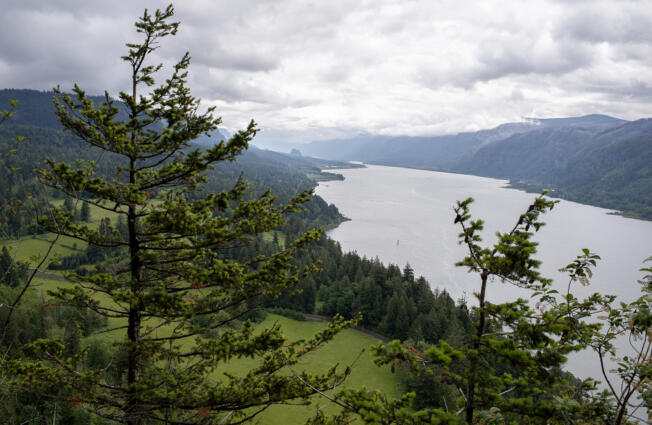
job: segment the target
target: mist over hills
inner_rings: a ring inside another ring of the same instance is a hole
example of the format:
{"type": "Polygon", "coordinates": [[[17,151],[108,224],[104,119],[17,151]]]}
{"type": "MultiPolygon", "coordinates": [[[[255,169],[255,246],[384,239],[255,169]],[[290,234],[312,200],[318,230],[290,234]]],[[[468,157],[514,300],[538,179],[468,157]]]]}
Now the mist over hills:
{"type": "Polygon", "coordinates": [[[627,215],[640,218],[652,219],[652,151],[652,119],[643,119],[632,122],[598,114],[579,117],[544,119],[528,118],[525,122],[503,124],[493,129],[432,137],[398,137],[374,136],[314,142],[304,145],[300,148],[304,154],[329,159],[362,161],[371,164],[445,171],[511,180],[512,186],[533,191],[551,189],[555,195],[563,198],[622,211],[627,215]]]}
{"type": "MultiPolygon", "coordinates": [[[[0,206],[5,206],[16,200],[24,203],[26,207],[10,208],[0,208],[0,233],[6,238],[10,235],[15,238],[38,230],[30,225],[41,212],[25,200],[32,198],[42,200],[49,199],[48,189],[39,183],[35,169],[43,168],[45,158],[55,161],[70,161],[76,159],[95,162],[94,172],[105,179],[119,178],[115,175],[116,166],[125,166],[124,158],[96,147],[90,147],[70,131],[65,131],[56,119],[52,102],[53,93],[30,90],[0,90],[0,109],[8,108],[10,99],[20,102],[13,110],[15,114],[0,125],[0,206]],[[23,142],[16,141],[19,136],[23,142]]],[[[262,150],[252,146],[233,162],[222,162],[206,172],[207,187],[214,191],[231,190],[241,175],[251,183],[245,197],[258,197],[269,188],[281,204],[287,203],[298,193],[313,188],[318,180],[341,179],[341,175],[322,172],[325,168],[351,167],[350,164],[262,150]]],[[[335,206],[326,204],[324,200],[315,195],[296,218],[313,227],[329,226],[340,221],[342,217],[335,206]]],[[[227,137],[218,132],[210,137],[204,137],[194,140],[190,149],[214,144],[227,137]]],[[[97,103],[106,100],[102,97],[93,96],[93,101],[97,103]]],[[[127,119],[121,112],[117,119],[127,119]]]]}
{"type": "Polygon", "coordinates": [[[610,127],[579,125],[560,126],[556,125],[513,135],[484,145],[475,151],[471,152],[455,165],[454,171],[500,178],[533,180],[545,183],[559,183],[568,172],[579,162],[594,154],[596,150],[611,144],[616,145],[624,140],[627,140],[652,136],[652,128],[649,124],[649,120],[641,120],[610,127]]]}
{"type": "MultiPolygon", "coordinates": [[[[604,115],[589,115],[580,117],[544,119],[529,118],[522,122],[504,124],[492,129],[448,135],[425,137],[363,135],[290,146],[300,149],[304,157],[284,158],[269,151],[253,150],[241,159],[252,173],[272,167],[293,168],[302,163],[301,167],[317,167],[324,165],[306,158],[313,157],[337,161],[361,161],[365,163],[463,173],[511,180],[511,186],[531,191],[551,190],[554,195],[571,200],[618,210],[627,215],[639,218],[652,219],[652,151],[652,119],[643,119],[631,122],[604,115]]],[[[61,138],[52,102],[53,92],[6,89],[0,91],[0,105],[8,105],[11,99],[19,100],[19,105],[9,126],[30,126],[22,132],[33,133],[31,138],[56,141],[61,138]]],[[[229,136],[219,131],[194,141],[200,145],[211,145],[229,136]]],[[[101,96],[93,96],[93,101],[97,103],[106,100],[101,96]]],[[[53,147],[44,145],[45,151],[53,147]]]]}
{"type": "MultiPolygon", "coordinates": [[[[55,109],[53,99],[56,95],[51,91],[41,91],[29,89],[0,89],[0,109],[5,109],[11,100],[18,100],[19,106],[15,109],[11,122],[14,125],[27,125],[58,130],[62,129],[55,113],[55,109]]],[[[209,137],[205,135],[197,141],[201,143],[209,145],[229,136],[227,132],[220,130],[209,137]]],[[[88,96],[96,105],[106,101],[105,96],[88,96]]],[[[118,115],[118,119],[125,120],[128,118],[126,112],[120,111],[118,115]]],[[[116,100],[116,105],[119,107],[123,104],[116,100]]]]}
{"type": "Polygon", "coordinates": [[[302,145],[298,148],[306,155],[328,159],[347,160],[354,160],[381,165],[389,165],[449,171],[455,171],[460,161],[466,160],[484,146],[520,134],[525,134],[540,130],[552,130],[562,128],[584,128],[596,131],[603,130],[626,123],[627,121],[603,115],[589,115],[583,117],[540,119],[530,118],[523,122],[502,124],[496,128],[474,132],[466,132],[450,135],[413,137],[409,136],[376,136],[368,135],[357,137],[320,141],[302,145]]]}

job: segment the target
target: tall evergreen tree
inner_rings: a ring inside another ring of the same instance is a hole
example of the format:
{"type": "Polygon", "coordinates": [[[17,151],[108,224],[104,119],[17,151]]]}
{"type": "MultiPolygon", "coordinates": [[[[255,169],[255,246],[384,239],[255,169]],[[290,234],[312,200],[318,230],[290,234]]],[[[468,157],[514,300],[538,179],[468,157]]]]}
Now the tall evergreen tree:
{"type": "Polygon", "coordinates": [[[285,248],[268,256],[256,256],[240,263],[219,258],[216,250],[245,242],[254,234],[269,231],[283,224],[283,214],[297,211],[309,197],[308,191],[297,195],[288,205],[278,208],[270,192],[248,202],[241,199],[248,186],[241,180],[229,191],[199,197],[202,173],[216,163],[235,160],[258,131],[254,121],[244,130],[206,150],[190,149],[189,141],[217,129],[220,119],[214,117],[212,107],[204,114],[186,86],[189,55],[185,54],[162,85],[155,87],[154,74],[163,67],[146,62],[163,37],[176,34],[179,24],[170,22],[173,7],[150,14],[147,10],[135,25],[143,41],[127,44],[128,52],[123,58],[131,68],[131,91],[118,94],[128,113],[127,121],[118,120],[120,109],[106,93],[104,102],[96,106],[77,85],[72,95],[57,90],[56,111],[62,126],[93,147],[122,158],[111,181],[96,176],[94,161],[75,166],[47,160],[48,169],[40,171],[42,183],[125,219],[126,229],[116,230],[104,219],[100,231],[82,223],[71,223],[67,209],[59,209],[39,222],[46,228],[101,248],[126,247],[129,260],[115,273],[96,272],[72,276],[70,285],[49,293],[59,304],[90,309],[117,320],[124,335],[118,342],[118,358],[124,359],[123,375],[113,380],[105,369],[81,369],[82,355],[68,356],[61,342],[41,339],[23,349],[29,359],[4,359],[0,367],[11,376],[11,385],[46,395],[53,394],[105,418],[131,425],[155,423],[177,424],[240,423],[273,405],[303,399],[342,380],[333,369],[321,375],[279,373],[331,337],[344,325],[338,322],[308,341],[288,343],[277,326],[260,332],[247,322],[239,329],[227,327],[253,307],[246,301],[256,297],[275,297],[315,268],[311,264],[301,269],[292,264],[295,252],[320,236],[318,231],[307,232],[285,248]],[[258,365],[242,375],[217,375],[217,367],[239,356],[259,359],[258,365]]]}
{"type": "Polygon", "coordinates": [[[410,282],[414,282],[414,269],[409,265],[411,264],[407,263],[406,264],[403,270],[403,276],[405,281],[410,282]]]}
{"type": "Polygon", "coordinates": [[[11,254],[6,246],[3,246],[0,252],[0,283],[2,283],[12,287],[18,286],[26,276],[26,267],[13,259],[11,254]]]}
{"type": "MultiPolygon", "coordinates": [[[[560,371],[569,353],[580,351],[599,335],[600,324],[591,319],[593,315],[608,308],[614,297],[595,294],[581,302],[570,294],[563,298],[538,271],[539,261],[534,258],[537,243],[532,240],[533,233],[541,228],[540,215],[553,207],[555,203],[540,195],[519,218],[512,229],[505,233],[497,233],[498,241],[491,247],[482,247],[480,233],[484,226],[483,220],[472,220],[469,208],[472,198],[457,203],[455,222],[463,228],[459,238],[469,254],[457,264],[478,275],[477,305],[468,313],[473,329],[472,340],[466,343],[461,327],[451,327],[450,323],[460,309],[453,306],[439,306],[439,310],[448,311],[436,332],[441,341],[424,352],[415,352],[395,342],[378,350],[380,364],[407,360],[410,367],[418,373],[421,365],[429,365],[448,382],[456,384],[460,395],[458,416],[452,423],[612,423],[612,412],[604,398],[588,396],[595,384],[591,379],[581,382],[560,371]],[[531,291],[533,297],[499,304],[488,303],[493,278],[531,291]]],[[[586,249],[577,261],[582,267],[582,273],[595,264],[595,257],[586,249]]],[[[450,412],[432,410],[432,414],[443,420],[450,412]]]]}
{"type": "Polygon", "coordinates": [[[85,222],[89,222],[91,219],[90,208],[88,204],[89,203],[83,202],[81,207],[80,210],[80,220],[85,222]]]}
{"type": "Polygon", "coordinates": [[[65,197],[63,205],[65,210],[73,214],[73,218],[74,217],[75,207],[73,200],[71,197],[65,197]]]}

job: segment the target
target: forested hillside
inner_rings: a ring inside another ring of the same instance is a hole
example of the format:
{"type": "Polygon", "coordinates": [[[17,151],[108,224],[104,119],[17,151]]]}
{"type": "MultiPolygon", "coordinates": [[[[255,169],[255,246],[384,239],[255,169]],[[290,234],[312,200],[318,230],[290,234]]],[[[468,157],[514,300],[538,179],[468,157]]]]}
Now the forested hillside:
{"type": "Polygon", "coordinates": [[[630,122],[603,115],[589,115],[582,117],[547,119],[531,119],[521,123],[505,124],[490,130],[435,137],[372,137],[311,143],[301,148],[303,152],[311,155],[342,160],[357,160],[373,164],[456,172],[510,180],[514,187],[539,192],[543,189],[549,189],[553,195],[576,201],[622,211],[625,215],[652,220],[652,195],[649,190],[652,171],[652,127],[647,119],[630,122]],[[328,146],[341,146],[341,149],[328,149],[328,146]]]}
{"type": "Polygon", "coordinates": [[[489,122],[540,110],[620,111],[628,117],[650,108],[645,86],[638,83],[650,63],[640,53],[651,46],[644,33],[652,23],[637,7],[585,7],[540,4],[512,8],[484,3],[460,8],[413,1],[379,8],[375,3],[249,2],[246,6],[225,8],[223,2],[184,2],[178,17],[174,5],[139,11],[130,33],[124,19],[141,6],[132,2],[17,2],[3,9],[4,48],[0,53],[5,83],[20,87],[53,87],[52,91],[0,89],[0,425],[632,425],[652,421],[652,257],[636,263],[651,223],[608,217],[619,237],[598,248],[610,267],[592,249],[598,220],[593,211],[565,220],[570,204],[560,204],[559,216],[546,216],[559,203],[545,189],[522,206],[523,192],[498,200],[496,180],[451,173],[471,173],[510,180],[512,186],[533,191],[547,187],[553,194],[622,210],[624,214],[652,219],[652,120],[627,121],[603,115],[522,120],[475,132],[489,122]],[[314,192],[318,182],[351,177],[349,183],[323,184],[324,196],[332,189],[352,189],[334,201],[350,214],[360,237],[329,233],[366,256],[344,250],[326,231],[348,219],[314,192]],[[540,233],[547,221],[564,231],[581,227],[586,242],[540,233]],[[338,168],[365,167],[355,161],[448,172],[376,167],[369,171],[336,174],[338,168]],[[251,147],[257,137],[292,148],[289,155],[251,147]],[[464,129],[458,134],[410,137],[427,129],[464,129]],[[297,145],[308,138],[356,134],[356,137],[297,145]],[[410,264],[433,275],[433,282],[417,275],[410,264]],[[383,264],[375,254],[403,264],[383,264]]]}
{"type": "MultiPolygon", "coordinates": [[[[0,105],[8,106],[11,100],[17,100],[19,105],[15,110],[14,116],[0,126],[0,189],[0,232],[3,238],[13,238],[30,233],[39,233],[39,228],[29,226],[39,214],[43,214],[46,200],[59,195],[38,184],[36,170],[43,168],[46,157],[56,161],[73,158],[96,162],[96,173],[100,176],[107,177],[114,173],[119,160],[117,156],[86,145],[69,132],[63,132],[56,118],[52,101],[54,93],[29,90],[0,90],[0,105]]],[[[241,175],[252,183],[251,196],[257,196],[270,188],[281,204],[297,193],[312,188],[317,180],[342,178],[335,174],[321,172],[321,168],[349,167],[349,164],[277,153],[252,147],[238,158],[237,162],[223,163],[208,172],[209,185],[206,190],[217,191],[230,189],[241,175]]],[[[314,202],[306,204],[307,211],[300,214],[302,219],[307,218],[314,227],[334,225],[342,219],[334,206],[328,207],[321,198],[314,196],[314,202]]],[[[203,138],[196,143],[200,146],[206,146],[208,142],[217,143],[221,134],[214,135],[210,138],[203,138]]],[[[103,97],[94,96],[90,99],[98,103],[104,101],[103,97]]]]}
{"type": "MultiPolygon", "coordinates": [[[[53,91],[40,91],[28,89],[2,89],[0,92],[0,103],[4,110],[11,100],[17,101],[20,107],[15,109],[11,121],[14,124],[20,124],[61,130],[62,128],[55,114],[55,108],[52,100],[55,95],[53,91]]],[[[89,99],[98,104],[106,100],[104,96],[89,96],[89,99]]],[[[122,111],[119,115],[122,119],[126,118],[126,113],[122,111]]]]}
{"type": "Polygon", "coordinates": [[[554,190],[553,194],[567,199],[624,211],[626,214],[641,218],[652,219],[652,193],[649,189],[652,185],[652,120],[645,119],[627,123],[604,131],[598,131],[594,128],[577,127],[545,129],[518,135],[484,146],[467,159],[459,163],[456,170],[460,172],[491,177],[510,179],[515,187],[525,188],[537,192],[545,188],[554,190]]]}
{"type": "MultiPolygon", "coordinates": [[[[273,311],[297,318],[303,313],[354,318],[362,313],[362,325],[390,338],[409,339],[423,347],[443,339],[455,345],[465,344],[470,339],[470,322],[467,309],[457,305],[446,292],[433,292],[425,279],[416,277],[410,267],[386,266],[375,260],[360,257],[355,253],[344,254],[337,243],[324,236],[297,256],[295,266],[300,268],[319,263],[320,271],[300,279],[297,287],[281,292],[279,299],[260,297],[251,300],[252,305],[259,303],[273,311]]],[[[43,232],[34,225],[36,217],[50,211],[51,203],[62,204],[77,224],[90,223],[92,214],[85,202],[80,209],[67,198],[41,186],[33,169],[41,167],[45,157],[55,160],[79,159],[97,161],[96,175],[111,179],[119,163],[119,156],[88,147],[75,137],[35,118],[31,126],[24,113],[21,125],[7,120],[0,129],[0,140],[7,155],[2,156],[3,176],[0,187],[3,191],[3,244],[27,234],[43,232]]],[[[251,182],[245,199],[256,199],[269,189],[281,203],[286,203],[297,193],[314,187],[316,180],[342,177],[321,172],[321,168],[350,166],[346,164],[275,153],[254,148],[240,155],[235,162],[219,164],[208,172],[204,192],[229,191],[242,175],[251,182]]],[[[82,367],[95,368],[115,355],[107,340],[89,337],[94,333],[107,331],[108,322],[87,310],[64,309],[38,300],[39,293],[30,291],[11,322],[1,347],[20,346],[54,335],[63,334],[67,355],[76,356],[86,349],[90,352],[82,367]],[[25,327],[25,321],[35,325],[25,327]]],[[[333,226],[343,219],[335,206],[326,204],[320,197],[313,196],[312,202],[304,204],[306,211],[290,215],[280,230],[253,238],[249,244],[240,244],[220,250],[219,256],[226,261],[244,262],[262,255],[270,256],[307,230],[321,226],[333,226]]],[[[68,253],[49,263],[49,273],[75,272],[82,276],[94,276],[101,273],[118,273],[127,258],[124,248],[74,244],[65,248],[68,253]]],[[[90,424],[89,416],[66,405],[57,413],[53,404],[41,397],[19,392],[20,401],[13,401],[0,411],[0,418],[11,422],[29,416],[32,411],[41,411],[72,424],[90,424]]],[[[417,379],[405,376],[407,386],[417,392],[417,407],[440,407],[445,397],[452,404],[455,398],[454,387],[431,378],[426,386],[419,385],[417,379]]],[[[0,273],[3,277],[0,292],[3,298],[12,299],[17,296],[17,289],[27,277],[26,268],[14,260],[5,246],[0,263],[0,273]]],[[[109,238],[127,234],[127,224],[121,217],[105,213],[97,226],[99,235],[109,238]]],[[[110,381],[118,381],[124,373],[118,364],[105,370],[110,381]]],[[[258,311],[245,317],[259,322],[265,313],[258,311]]],[[[31,118],[40,116],[35,101],[31,107],[31,118]]],[[[241,326],[241,321],[230,326],[241,326]]]]}

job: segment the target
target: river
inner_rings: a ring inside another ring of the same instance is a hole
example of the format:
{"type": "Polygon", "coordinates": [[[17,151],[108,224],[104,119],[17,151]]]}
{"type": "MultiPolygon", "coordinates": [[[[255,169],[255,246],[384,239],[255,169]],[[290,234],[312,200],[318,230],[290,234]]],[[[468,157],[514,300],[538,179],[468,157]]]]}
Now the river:
{"type": "MultiPolygon", "coordinates": [[[[534,198],[534,194],[504,187],[507,181],[467,175],[380,166],[367,166],[367,168],[332,170],[343,175],[346,180],[321,182],[315,192],[329,203],[335,204],[343,215],[351,220],[328,232],[330,237],[339,242],[345,251],[353,251],[370,258],[377,257],[386,264],[393,263],[402,267],[408,262],[418,275],[425,276],[433,289],[446,290],[455,299],[463,297],[473,304],[473,294],[477,289],[478,277],[453,264],[465,256],[465,248],[457,243],[460,229],[454,222],[453,207],[456,201],[471,197],[476,200],[471,206],[472,217],[485,219],[484,242],[494,242],[496,231],[508,231],[534,198]]],[[[575,293],[582,296],[597,292],[617,295],[622,301],[630,301],[640,296],[640,286],[636,282],[644,275],[639,270],[646,258],[652,255],[652,222],[626,218],[611,214],[609,210],[562,200],[542,218],[547,223],[534,238],[540,243],[537,256],[542,261],[541,270],[545,277],[553,278],[558,290],[566,292],[568,278],[558,270],[574,260],[584,247],[601,256],[589,287],[575,286],[575,293]]],[[[524,293],[510,285],[495,281],[488,288],[490,301],[497,302],[511,300],[524,293]]],[[[584,355],[572,359],[571,369],[582,376],[596,376],[595,363],[587,363],[584,355]]]]}

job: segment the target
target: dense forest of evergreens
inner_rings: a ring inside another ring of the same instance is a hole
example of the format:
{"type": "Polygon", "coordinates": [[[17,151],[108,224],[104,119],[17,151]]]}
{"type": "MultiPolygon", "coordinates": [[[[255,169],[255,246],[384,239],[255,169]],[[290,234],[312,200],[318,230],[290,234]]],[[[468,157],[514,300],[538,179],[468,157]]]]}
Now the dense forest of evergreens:
{"type": "MultiPolygon", "coordinates": [[[[170,76],[152,90],[159,67],[146,62],[163,37],[177,34],[173,5],[152,14],[146,10],[135,25],[143,40],[129,44],[124,60],[131,65],[132,92],[119,92],[120,102],[87,95],[76,85],[71,95],[55,89],[56,121],[51,118],[52,107],[42,101],[52,94],[29,91],[3,91],[0,103],[15,98],[24,105],[21,113],[0,115],[0,240],[0,333],[0,420],[10,423],[168,425],[246,424],[274,405],[306,404],[317,395],[337,406],[336,413],[317,408],[309,425],[344,425],[356,420],[373,425],[479,424],[628,423],[638,407],[652,408],[651,338],[652,268],[641,282],[644,295],[630,303],[614,304],[615,297],[596,293],[583,300],[573,296],[572,282],[587,284],[599,257],[586,249],[562,270],[569,276],[568,292],[562,297],[539,272],[534,235],[544,224],[540,217],[556,205],[542,193],[517,217],[515,225],[486,246],[481,236],[485,224],[471,214],[472,197],[456,202],[454,221],[467,254],[457,263],[479,280],[474,303],[453,299],[444,291],[435,290],[408,265],[392,265],[346,252],[322,232],[344,220],[336,207],[311,194],[317,180],[342,177],[321,172],[320,168],[343,165],[247,148],[259,130],[255,122],[215,146],[206,145],[208,135],[222,139],[212,107],[203,112],[187,87],[188,52],[174,66],[170,76]],[[392,400],[376,389],[342,387],[352,367],[322,371],[295,370],[304,356],[315,355],[341,331],[352,326],[387,343],[372,347],[374,362],[400,375],[410,392],[392,400]],[[288,341],[278,326],[254,330],[270,311],[301,320],[305,314],[326,316],[330,323],[307,339],[288,341]],[[7,246],[37,238],[53,248],[59,237],[77,241],[49,263],[50,276],[39,271],[51,252],[43,253],[39,263],[18,261],[7,246]],[[569,354],[590,349],[598,354],[609,390],[598,391],[594,379],[579,380],[562,369],[569,354]],[[530,296],[499,304],[489,303],[492,279],[530,291],[530,296]],[[603,363],[607,355],[617,360],[620,391],[612,385],[603,363]],[[614,340],[627,334],[634,356],[622,355],[614,340]],[[231,367],[244,358],[244,370],[233,374],[231,367]],[[93,221],[91,207],[104,215],[93,221]],[[48,291],[38,291],[34,283],[47,285],[48,291]]],[[[628,207],[645,217],[648,212],[646,138],[607,117],[588,117],[601,128],[586,137],[591,143],[613,130],[606,142],[589,150],[579,137],[571,159],[588,158],[585,168],[554,160],[537,172],[560,171],[559,189],[566,183],[600,203],[629,187],[620,202],[638,196],[628,207]],[[625,134],[614,144],[612,138],[618,132],[625,134]]],[[[522,136],[525,126],[493,132],[503,139],[482,140],[471,133],[466,139],[478,159],[522,136]]],[[[454,137],[445,137],[439,153],[451,153],[451,160],[464,161],[464,150],[450,148],[454,137]]],[[[483,166],[502,166],[496,159],[469,165],[491,175],[483,166]]],[[[549,120],[543,139],[556,132],[560,121],[549,120]]],[[[512,157],[504,155],[511,177],[516,176],[512,157]]],[[[536,148],[555,149],[557,138],[536,148]]]]}
{"type": "MultiPolygon", "coordinates": [[[[322,236],[319,242],[310,246],[297,257],[297,266],[319,263],[320,271],[300,281],[298,287],[281,295],[278,299],[264,299],[251,301],[274,311],[296,316],[297,312],[349,318],[362,317],[361,326],[391,338],[413,341],[415,345],[431,344],[443,339],[456,346],[467,343],[470,337],[470,322],[466,306],[457,306],[446,292],[433,292],[424,278],[415,276],[408,264],[402,270],[396,265],[383,266],[378,259],[361,258],[357,253],[344,253],[336,242],[322,236]]],[[[2,157],[3,173],[0,188],[4,205],[15,204],[15,210],[3,208],[2,228],[6,239],[41,231],[34,224],[36,217],[48,209],[48,203],[59,195],[39,186],[34,169],[40,168],[44,157],[56,160],[74,157],[97,161],[97,175],[107,176],[116,168],[117,157],[84,147],[74,136],[62,132],[44,117],[33,125],[8,123],[0,128],[0,140],[8,154],[2,157]],[[26,138],[24,142],[16,142],[16,135],[26,138]],[[33,209],[35,199],[42,209],[33,209]]],[[[242,175],[251,184],[246,196],[255,198],[270,189],[281,203],[286,203],[297,193],[314,187],[315,179],[342,178],[337,175],[321,173],[320,168],[340,164],[252,149],[233,163],[224,163],[209,171],[203,191],[208,194],[230,189],[242,175]]],[[[44,300],[30,298],[16,314],[4,343],[22,345],[50,335],[62,333],[67,346],[72,346],[70,356],[80,351],[80,338],[106,324],[91,314],[58,307],[47,309],[39,308],[44,300]],[[33,325],[29,328],[21,328],[24,319],[33,325]]],[[[319,197],[313,196],[312,201],[304,205],[305,211],[289,215],[283,227],[269,237],[258,236],[248,244],[222,250],[220,256],[240,262],[261,254],[271,254],[310,228],[336,226],[343,218],[334,205],[328,205],[319,197]]],[[[51,270],[74,271],[83,274],[111,271],[126,257],[126,251],[118,248],[105,248],[89,245],[49,264],[51,270]]],[[[441,407],[442,386],[418,385],[419,378],[410,378],[406,375],[409,387],[417,391],[417,407],[441,407]]],[[[11,405],[3,414],[6,419],[26,418],[35,411],[54,408],[48,401],[26,396],[18,405],[11,405]]],[[[26,277],[23,267],[13,261],[5,247],[2,259],[3,282],[7,284],[3,297],[11,299],[10,288],[26,277]]],[[[122,216],[113,219],[102,218],[98,231],[106,236],[112,227],[126,237],[127,225],[122,216]]],[[[87,361],[98,362],[111,357],[111,348],[99,340],[88,347],[91,354],[87,361]]],[[[68,197],[63,206],[70,211],[72,219],[83,223],[89,220],[88,208],[74,206],[68,197]]],[[[89,416],[68,409],[61,418],[72,424],[88,423],[89,416]]],[[[40,117],[36,103],[27,102],[32,116],[40,117]]],[[[261,313],[251,313],[248,317],[259,320],[261,313]]],[[[47,95],[39,94],[41,101],[47,95]]]]}
{"type": "MultiPolygon", "coordinates": [[[[36,217],[45,213],[48,199],[59,197],[57,192],[46,189],[38,183],[38,175],[35,170],[43,168],[45,159],[49,158],[55,161],[74,158],[84,161],[95,161],[95,172],[102,177],[112,176],[120,160],[117,156],[85,145],[71,133],[64,133],[54,117],[52,103],[53,93],[30,90],[0,90],[0,101],[16,98],[21,106],[14,116],[0,127],[0,206],[0,235],[5,239],[17,238],[22,235],[38,233],[39,229],[33,225],[36,217]]],[[[258,196],[269,188],[280,203],[285,203],[295,194],[313,187],[315,179],[342,178],[336,175],[322,172],[321,168],[351,166],[343,163],[291,156],[258,149],[252,147],[235,163],[222,163],[207,174],[209,184],[206,190],[215,191],[229,190],[241,175],[255,184],[249,196],[258,196]]],[[[328,207],[320,198],[315,197],[314,202],[306,205],[306,211],[300,214],[301,219],[307,219],[313,226],[331,225],[342,219],[334,207],[328,207]]],[[[97,103],[103,100],[99,97],[92,97],[97,103]]]]}

